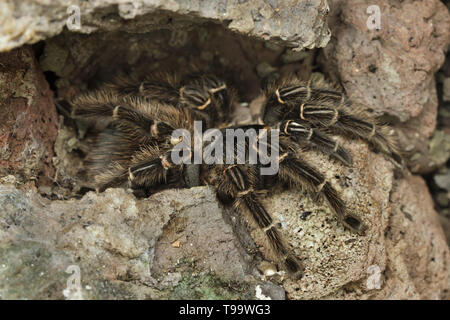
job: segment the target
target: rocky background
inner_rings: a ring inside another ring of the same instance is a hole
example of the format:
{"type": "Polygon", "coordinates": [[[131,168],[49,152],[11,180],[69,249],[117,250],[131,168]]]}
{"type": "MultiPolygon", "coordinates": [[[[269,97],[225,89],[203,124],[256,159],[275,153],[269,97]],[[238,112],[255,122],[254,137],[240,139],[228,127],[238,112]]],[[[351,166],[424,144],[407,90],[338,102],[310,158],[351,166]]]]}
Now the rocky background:
{"type": "Polygon", "coordinates": [[[421,1],[326,0],[216,1],[122,1],[116,0],[76,1],[30,1],[8,0],[0,5],[0,157],[0,298],[51,299],[443,299],[450,298],[450,211],[450,59],[447,50],[450,43],[450,17],[447,4],[437,0],[421,1]],[[315,204],[308,195],[296,190],[274,190],[263,199],[268,210],[281,221],[289,240],[304,263],[306,273],[300,281],[289,280],[264,258],[260,230],[247,230],[246,224],[233,210],[220,204],[211,187],[163,191],[145,199],[136,199],[129,190],[111,189],[99,194],[92,191],[84,166],[86,130],[84,124],[70,119],[63,109],[56,110],[55,99],[67,98],[122,73],[143,74],[160,70],[185,68],[192,65],[221,75],[238,89],[241,105],[235,118],[251,121],[261,103],[260,90],[265,83],[292,72],[305,79],[312,75],[325,77],[339,84],[354,101],[393,126],[400,137],[410,171],[401,176],[393,172],[393,165],[383,156],[370,151],[364,142],[341,140],[356,159],[353,168],[345,167],[320,154],[311,153],[310,158],[333,183],[352,211],[362,217],[370,229],[365,237],[357,236],[342,227],[326,206],[315,204]],[[77,5],[81,13],[80,29],[69,31],[66,22],[74,11],[67,11],[70,5],[77,5]],[[367,22],[372,13],[367,9],[376,4],[381,12],[379,30],[367,22]]]}

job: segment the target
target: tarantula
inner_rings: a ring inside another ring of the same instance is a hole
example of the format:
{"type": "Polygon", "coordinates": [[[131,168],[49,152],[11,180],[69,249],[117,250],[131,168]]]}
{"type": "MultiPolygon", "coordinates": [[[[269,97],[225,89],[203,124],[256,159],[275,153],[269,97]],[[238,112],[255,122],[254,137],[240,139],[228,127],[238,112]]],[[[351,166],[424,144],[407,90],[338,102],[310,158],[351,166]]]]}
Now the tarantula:
{"type": "Polygon", "coordinates": [[[299,278],[302,273],[302,266],[282,234],[279,225],[259,201],[260,193],[271,184],[281,183],[304,189],[319,196],[314,199],[325,199],[342,223],[352,231],[363,234],[366,228],[357,216],[347,211],[344,202],[334,188],[321,172],[302,158],[298,151],[314,148],[349,166],[353,163],[350,153],[330,136],[335,134],[366,140],[374,149],[385,153],[397,166],[402,166],[402,160],[389,129],[355,107],[343,93],[322,81],[312,79],[306,82],[293,77],[286,78],[268,87],[265,91],[265,99],[258,124],[232,127],[247,130],[251,128],[264,131],[279,130],[278,156],[279,170],[270,180],[260,174],[261,163],[251,164],[247,161],[241,164],[177,164],[171,159],[171,152],[183,139],[173,139],[172,132],[180,127],[192,133],[194,120],[202,121],[204,129],[217,128],[222,131],[229,127],[230,116],[236,99],[235,91],[224,81],[213,75],[194,74],[186,76],[153,76],[143,81],[122,77],[96,91],[79,95],[71,101],[72,117],[104,123],[103,127],[93,143],[88,158],[90,170],[97,188],[101,190],[111,187],[127,186],[137,191],[153,191],[163,188],[214,184],[219,200],[234,203],[234,207],[252,223],[264,231],[268,245],[280,266],[293,278],[299,278]]]}

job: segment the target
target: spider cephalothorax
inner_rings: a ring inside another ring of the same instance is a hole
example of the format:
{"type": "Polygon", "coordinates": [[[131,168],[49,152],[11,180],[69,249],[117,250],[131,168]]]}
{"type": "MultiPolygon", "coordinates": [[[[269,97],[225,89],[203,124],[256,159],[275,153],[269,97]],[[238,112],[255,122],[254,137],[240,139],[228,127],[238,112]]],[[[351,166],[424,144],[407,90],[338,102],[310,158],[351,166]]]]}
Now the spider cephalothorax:
{"type": "Polygon", "coordinates": [[[149,101],[156,101],[178,107],[176,108],[189,108],[196,119],[204,121],[207,127],[217,126],[219,124],[223,124],[227,119],[231,111],[232,104],[235,98],[235,91],[231,88],[227,86],[225,82],[214,75],[208,74],[189,74],[184,76],[164,73],[157,73],[142,80],[124,76],[117,77],[114,81],[105,85],[105,89],[120,97],[139,97],[149,101]]]}
{"type": "MultiPolygon", "coordinates": [[[[226,124],[231,122],[229,118],[235,98],[234,90],[214,75],[192,75],[187,77],[157,76],[140,81],[121,78],[98,91],[80,95],[71,101],[74,117],[106,122],[104,129],[96,138],[88,158],[92,175],[98,190],[113,186],[128,186],[136,190],[152,191],[171,186],[181,187],[202,184],[213,184],[216,188],[219,199],[232,203],[252,223],[265,232],[268,245],[281,266],[294,278],[298,278],[302,272],[301,264],[285,240],[278,223],[266,210],[259,200],[261,191],[268,187],[266,183],[281,183],[306,190],[317,195],[326,201],[342,223],[353,231],[363,235],[366,228],[357,216],[346,210],[345,204],[336,190],[319,170],[302,159],[297,150],[314,148],[332,156],[346,165],[352,165],[352,156],[331,135],[338,134],[352,138],[360,138],[370,143],[375,149],[388,155],[400,167],[401,160],[388,129],[354,106],[343,93],[321,81],[302,82],[294,77],[280,81],[265,91],[265,100],[258,124],[231,127],[244,130],[258,129],[257,142],[275,148],[278,170],[271,179],[263,179],[260,169],[267,165],[259,162],[251,163],[248,156],[239,165],[235,162],[230,163],[223,152],[215,156],[224,158],[214,164],[192,164],[188,162],[175,162],[172,157],[173,150],[184,138],[175,138],[172,134],[175,129],[184,129],[191,134],[194,130],[194,121],[202,121],[203,129],[217,128],[221,131],[227,130],[226,124]],[[278,138],[261,139],[271,137],[268,133],[280,132],[278,138]]],[[[236,160],[238,152],[233,152],[231,159],[236,160]]],[[[253,147],[247,138],[246,145],[253,147]]],[[[238,143],[233,140],[233,149],[238,143]]]]}

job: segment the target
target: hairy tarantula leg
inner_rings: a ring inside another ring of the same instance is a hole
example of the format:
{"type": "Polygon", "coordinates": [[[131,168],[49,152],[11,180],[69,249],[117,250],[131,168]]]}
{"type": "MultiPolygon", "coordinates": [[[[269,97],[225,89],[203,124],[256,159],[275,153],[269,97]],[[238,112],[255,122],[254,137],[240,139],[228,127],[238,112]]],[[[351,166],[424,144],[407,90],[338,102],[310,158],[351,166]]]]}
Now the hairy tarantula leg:
{"type": "Polygon", "coordinates": [[[388,128],[373,122],[366,121],[357,116],[341,112],[338,121],[333,125],[332,129],[336,129],[339,133],[341,131],[356,136],[370,142],[376,149],[386,154],[392,158],[397,166],[402,167],[404,166],[403,159],[397,148],[395,140],[391,135],[388,128]]]}
{"type": "Polygon", "coordinates": [[[336,107],[340,107],[349,103],[350,102],[346,96],[341,92],[333,90],[322,88],[318,88],[311,86],[311,80],[306,83],[302,84],[283,87],[275,90],[275,96],[271,95],[269,99],[275,100],[282,104],[284,104],[301,101],[306,101],[310,99],[316,99],[327,100],[333,103],[336,107]]]}
{"type": "Polygon", "coordinates": [[[128,171],[122,166],[118,163],[114,163],[108,168],[103,171],[94,177],[97,185],[95,190],[98,192],[102,192],[109,188],[122,186],[128,179],[128,171]]]}
{"type": "Polygon", "coordinates": [[[229,87],[226,82],[213,75],[194,75],[194,76],[184,80],[179,90],[179,100],[182,105],[194,111],[197,116],[204,119],[205,123],[211,125],[215,122],[220,122],[225,121],[232,109],[235,98],[235,90],[229,87]]]}
{"type": "Polygon", "coordinates": [[[269,88],[267,95],[267,99],[263,109],[263,122],[269,125],[274,125],[279,121],[291,119],[300,119],[310,123],[313,127],[325,128],[333,132],[363,139],[367,141],[376,149],[388,155],[393,161],[397,167],[403,168],[403,161],[401,155],[397,149],[395,140],[390,134],[388,128],[365,116],[358,111],[353,110],[350,106],[351,102],[345,94],[332,88],[327,88],[323,82],[312,79],[306,83],[292,78],[277,88],[269,88]]]}
{"type": "Polygon", "coordinates": [[[153,137],[162,137],[170,135],[174,129],[167,123],[151,119],[140,111],[123,104],[116,105],[112,103],[105,103],[96,105],[86,104],[77,104],[72,111],[72,117],[77,118],[81,118],[104,117],[111,118],[118,123],[119,127],[126,128],[130,130],[141,129],[146,133],[151,135],[153,137]]]}
{"type": "Polygon", "coordinates": [[[160,74],[150,76],[141,81],[135,78],[128,76],[121,76],[117,77],[111,82],[106,84],[105,87],[112,91],[116,94],[123,97],[134,97],[139,96],[151,100],[156,100],[177,106],[178,99],[177,78],[167,74],[160,73],[160,74]]]}
{"type": "Polygon", "coordinates": [[[217,99],[221,100],[224,98],[221,94],[226,92],[228,88],[225,82],[219,79],[214,76],[209,76],[205,75],[192,79],[183,85],[179,90],[180,100],[193,107],[199,110],[203,110],[207,108],[213,101],[213,99],[217,99]]]}
{"type": "Polygon", "coordinates": [[[320,172],[303,161],[299,160],[296,156],[290,153],[285,153],[280,156],[279,170],[278,174],[279,180],[298,186],[303,187],[307,190],[321,195],[325,198],[332,209],[345,226],[359,234],[364,234],[366,228],[360,220],[359,218],[352,214],[347,213],[345,205],[343,201],[340,197],[337,192],[320,172]]]}
{"type": "Polygon", "coordinates": [[[386,127],[376,124],[375,121],[367,121],[356,115],[351,114],[342,110],[331,107],[314,104],[303,103],[298,106],[298,111],[300,119],[304,120],[314,125],[326,128],[339,134],[344,134],[365,140],[372,144],[376,149],[390,156],[396,163],[400,167],[402,167],[403,161],[396,148],[394,140],[389,134],[386,127]]]}
{"type": "MultiPolygon", "coordinates": [[[[273,253],[283,265],[285,269],[292,278],[297,279],[301,277],[303,269],[299,260],[292,252],[292,250],[282,235],[277,224],[259,201],[258,197],[253,188],[253,185],[250,180],[253,179],[247,175],[247,177],[238,165],[232,165],[225,168],[224,173],[224,179],[218,189],[219,197],[225,198],[230,196],[234,198],[234,205],[252,221],[260,228],[264,231],[273,253]],[[226,194],[221,196],[220,194],[226,194]]],[[[253,177],[257,176],[253,174],[253,177]]]]}
{"type": "Polygon", "coordinates": [[[151,136],[156,137],[162,137],[171,135],[174,129],[173,127],[166,123],[161,121],[153,120],[149,118],[140,112],[129,107],[121,105],[119,105],[114,108],[112,117],[114,121],[121,122],[125,121],[123,125],[128,126],[135,127],[136,125],[141,128],[146,132],[150,132],[151,136]]]}
{"type": "Polygon", "coordinates": [[[120,102],[108,92],[99,91],[92,94],[85,94],[77,97],[71,101],[72,109],[72,117],[75,118],[122,118],[126,120],[139,123],[142,122],[146,123],[152,119],[150,119],[140,112],[120,102]]]}
{"type": "Polygon", "coordinates": [[[309,144],[313,146],[326,153],[331,155],[342,162],[347,165],[352,165],[352,157],[346,149],[339,145],[338,141],[333,139],[327,135],[319,131],[318,129],[312,128],[306,123],[302,121],[287,120],[280,123],[278,125],[280,132],[293,137],[298,141],[304,143],[309,144]]]}
{"type": "Polygon", "coordinates": [[[128,178],[131,184],[132,189],[136,187],[142,188],[149,188],[161,183],[166,184],[168,181],[168,174],[170,170],[177,166],[172,162],[170,152],[166,153],[159,156],[159,157],[142,160],[130,166],[128,170],[128,178]]]}
{"type": "Polygon", "coordinates": [[[178,173],[182,170],[180,165],[175,165],[171,160],[171,151],[161,152],[156,148],[149,147],[143,149],[135,154],[128,164],[115,162],[95,176],[95,180],[100,186],[99,190],[102,191],[109,187],[122,185],[128,181],[132,189],[148,189],[163,184],[168,184],[170,179],[169,175],[178,173]]]}

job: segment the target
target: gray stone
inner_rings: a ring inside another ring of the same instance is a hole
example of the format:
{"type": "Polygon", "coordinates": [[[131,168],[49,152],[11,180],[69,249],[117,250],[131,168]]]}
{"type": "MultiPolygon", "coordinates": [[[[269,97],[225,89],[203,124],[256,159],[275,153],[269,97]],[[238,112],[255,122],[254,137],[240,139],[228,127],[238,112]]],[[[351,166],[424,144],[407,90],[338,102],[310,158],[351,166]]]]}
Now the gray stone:
{"type": "Polygon", "coordinates": [[[435,182],[439,187],[448,191],[450,191],[450,170],[447,170],[447,171],[443,173],[439,173],[434,176],[434,180],[435,182]]]}
{"type": "Polygon", "coordinates": [[[157,299],[174,297],[190,299],[195,298],[235,298],[256,299],[254,287],[265,283],[254,275],[251,259],[239,242],[232,228],[223,217],[224,212],[218,204],[212,189],[204,187],[185,190],[170,190],[156,194],[149,199],[139,200],[124,189],[110,189],[99,195],[89,191],[81,200],[51,201],[33,192],[23,192],[10,185],[0,185],[0,298],[6,299],[157,299]],[[71,287],[72,280],[78,273],[80,277],[80,291],[71,287]],[[227,288],[227,283],[234,283],[234,289],[227,288]],[[175,239],[180,245],[171,246],[175,239]]]}
{"type": "Polygon", "coordinates": [[[450,78],[445,78],[443,82],[443,100],[447,102],[450,102],[450,78]]]}
{"type": "Polygon", "coordinates": [[[89,192],[79,200],[53,201],[42,197],[33,191],[21,191],[10,185],[0,185],[0,296],[5,299],[19,298],[82,299],[285,299],[308,299],[368,299],[445,298],[449,287],[449,248],[423,179],[412,176],[394,182],[392,171],[393,166],[380,155],[369,152],[366,144],[341,141],[352,152],[355,163],[352,168],[334,162],[322,154],[310,153],[302,155],[321,169],[342,196],[350,211],[360,216],[368,227],[366,236],[358,236],[344,228],[326,205],[314,202],[310,196],[298,190],[281,191],[275,188],[262,199],[268,211],[281,222],[283,232],[304,264],[305,272],[302,279],[294,281],[286,277],[283,271],[259,272],[256,267],[267,261],[273,261],[261,230],[252,228],[232,210],[218,203],[213,189],[209,187],[162,191],[146,199],[136,199],[129,191],[122,189],[109,189],[99,194],[89,192]],[[73,284],[78,269],[80,273],[81,289],[76,290],[73,284]],[[310,215],[303,219],[301,213],[310,210],[310,215]]]}
{"type": "Polygon", "coordinates": [[[324,66],[333,79],[342,84],[353,103],[362,105],[364,109],[369,109],[377,116],[381,116],[391,123],[397,123],[396,130],[399,136],[400,148],[403,150],[413,142],[416,152],[420,152],[422,156],[419,161],[407,161],[412,172],[424,174],[429,173],[436,169],[437,162],[429,152],[428,143],[436,128],[438,103],[435,79],[435,75],[445,60],[445,53],[450,41],[450,14],[444,3],[438,0],[400,2],[382,2],[374,4],[372,0],[331,0],[329,22],[333,35],[332,39],[324,50],[325,61],[324,66]],[[368,23],[373,16],[366,11],[375,4],[381,15],[381,24],[379,28],[373,28],[368,23]]]}
{"type": "MultiPolygon", "coordinates": [[[[194,0],[185,1],[175,0],[139,0],[125,3],[119,0],[91,0],[87,1],[77,0],[70,1],[60,0],[43,3],[30,0],[8,0],[0,4],[0,20],[2,24],[0,31],[0,52],[10,50],[25,44],[30,44],[57,35],[66,27],[75,32],[90,33],[97,31],[106,31],[121,30],[140,33],[171,27],[177,23],[187,26],[204,22],[208,20],[226,24],[230,30],[259,38],[289,45],[297,50],[325,46],[331,37],[326,22],[328,7],[326,1],[316,0],[283,0],[272,2],[260,0],[253,1],[211,0],[204,1],[194,0]],[[80,15],[79,27],[74,18],[78,11],[80,15]],[[136,22],[129,23],[130,19],[136,22]]],[[[178,35],[183,39],[183,30],[178,35]]]]}

